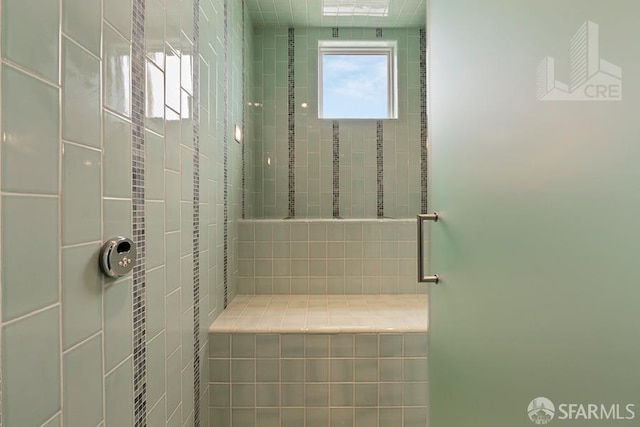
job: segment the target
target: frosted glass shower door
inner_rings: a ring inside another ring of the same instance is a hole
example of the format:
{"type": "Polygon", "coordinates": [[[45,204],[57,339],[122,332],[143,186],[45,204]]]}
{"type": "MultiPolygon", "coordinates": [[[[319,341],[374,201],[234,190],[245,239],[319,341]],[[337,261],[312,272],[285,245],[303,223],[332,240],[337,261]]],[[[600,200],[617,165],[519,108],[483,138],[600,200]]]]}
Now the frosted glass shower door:
{"type": "Polygon", "coordinates": [[[638,120],[640,101],[640,31],[637,25],[640,5],[637,1],[565,0],[430,0],[428,19],[431,165],[430,210],[440,213],[440,220],[431,226],[431,272],[440,275],[441,283],[430,287],[429,365],[431,427],[615,426],[637,426],[640,422],[640,135],[638,120]]]}

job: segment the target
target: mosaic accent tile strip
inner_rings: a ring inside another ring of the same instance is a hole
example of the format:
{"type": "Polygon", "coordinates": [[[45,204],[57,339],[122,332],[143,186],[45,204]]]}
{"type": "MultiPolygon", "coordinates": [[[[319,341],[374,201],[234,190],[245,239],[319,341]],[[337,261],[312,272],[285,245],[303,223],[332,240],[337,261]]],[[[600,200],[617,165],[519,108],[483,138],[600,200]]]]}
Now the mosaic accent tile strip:
{"type": "Polygon", "coordinates": [[[295,28],[289,28],[288,31],[288,148],[289,152],[288,171],[288,216],[295,219],[295,140],[296,136],[295,131],[295,28]]]}
{"type": "Polygon", "coordinates": [[[194,28],[193,40],[194,44],[193,63],[193,178],[193,292],[194,306],[193,310],[194,360],[193,364],[194,370],[194,427],[200,427],[200,404],[201,394],[200,373],[201,369],[200,352],[200,247],[200,121],[200,37],[199,29],[200,7],[200,0],[193,0],[193,10],[194,28]]]}
{"type": "Polygon", "coordinates": [[[383,36],[383,32],[382,28],[376,28],[376,38],[382,38],[383,36]]]}
{"type": "Polygon", "coordinates": [[[224,308],[228,307],[229,276],[228,272],[229,256],[229,178],[229,107],[228,90],[229,74],[228,70],[229,60],[228,54],[229,48],[229,9],[228,0],[224,0],[223,7],[224,14],[223,35],[223,64],[224,72],[223,79],[224,85],[223,94],[224,116],[223,123],[224,135],[223,139],[224,149],[223,160],[224,175],[223,186],[224,184],[223,227],[223,264],[224,308]]]}
{"type": "Polygon", "coordinates": [[[376,128],[377,142],[376,146],[377,150],[377,214],[378,218],[384,218],[384,137],[383,120],[378,120],[376,124],[377,130],[376,128]]]}
{"type": "Polygon", "coordinates": [[[246,219],[246,194],[247,190],[246,185],[246,170],[247,166],[246,155],[246,121],[247,107],[246,84],[246,79],[247,75],[246,70],[246,12],[246,5],[244,0],[241,2],[242,8],[242,71],[242,114],[241,123],[242,141],[241,145],[242,167],[241,176],[242,184],[241,218],[246,219]]]}
{"type": "Polygon", "coordinates": [[[332,37],[334,38],[338,38],[339,36],[339,28],[337,27],[333,27],[332,30],[332,37]]]}
{"type": "Polygon", "coordinates": [[[132,148],[132,182],[133,240],[137,247],[138,258],[133,271],[133,374],[134,396],[134,427],[145,427],[147,411],[146,404],[146,309],[145,303],[146,299],[145,220],[145,82],[145,34],[144,29],[146,0],[134,0],[133,5],[132,39],[131,84],[132,148]]]}
{"type": "Polygon", "coordinates": [[[335,120],[333,122],[333,218],[340,218],[340,138],[339,121],[335,120]]]}
{"type": "Polygon", "coordinates": [[[427,47],[426,42],[426,29],[419,29],[420,41],[420,104],[421,108],[420,119],[420,133],[421,155],[421,213],[428,213],[428,149],[427,145],[428,139],[427,97],[427,75],[426,52],[427,47]]]}

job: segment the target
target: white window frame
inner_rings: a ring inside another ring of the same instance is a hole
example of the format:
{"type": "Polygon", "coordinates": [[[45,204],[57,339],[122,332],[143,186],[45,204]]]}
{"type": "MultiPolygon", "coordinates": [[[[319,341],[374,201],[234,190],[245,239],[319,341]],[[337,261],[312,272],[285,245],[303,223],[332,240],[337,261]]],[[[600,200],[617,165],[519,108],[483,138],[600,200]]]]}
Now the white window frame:
{"type": "Polygon", "coordinates": [[[371,119],[375,120],[388,119],[398,119],[397,82],[397,41],[369,41],[319,40],[318,55],[318,115],[320,119],[332,119],[337,120],[341,119],[350,120],[371,119]],[[324,93],[323,80],[323,56],[332,54],[337,55],[386,55],[388,67],[387,80],[388,104],[386,117],[364,117],[360,118],[330,117],[323,117],[323,97],[324,93]]]}

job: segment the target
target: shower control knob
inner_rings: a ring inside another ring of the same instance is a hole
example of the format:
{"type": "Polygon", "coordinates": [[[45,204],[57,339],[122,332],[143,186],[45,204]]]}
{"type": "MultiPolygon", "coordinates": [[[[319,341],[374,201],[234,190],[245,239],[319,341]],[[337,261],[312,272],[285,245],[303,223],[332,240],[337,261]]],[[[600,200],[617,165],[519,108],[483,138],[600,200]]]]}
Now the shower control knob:
{"type": "Polygon", "coordinates": [[[102,246],[99,257],[99,261],[101,269],[105,275],[115,278],[124,276],[130,273],[135,264],[137,253],[135,243],[130,239],[122,236],[118,236],[110,239],[102,246]]]}

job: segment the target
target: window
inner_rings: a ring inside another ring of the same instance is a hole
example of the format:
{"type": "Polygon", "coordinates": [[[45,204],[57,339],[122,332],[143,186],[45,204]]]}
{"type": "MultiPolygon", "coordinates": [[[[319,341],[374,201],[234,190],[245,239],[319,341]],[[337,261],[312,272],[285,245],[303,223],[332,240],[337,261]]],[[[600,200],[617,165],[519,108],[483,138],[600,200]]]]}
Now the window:
{"type": "Polygon", "coordinates": [[[319,41],[319,117],[329,119],[388,119],[397,118],[396,42],[382,41],[369,42],[357,41],[319,41]]]}

